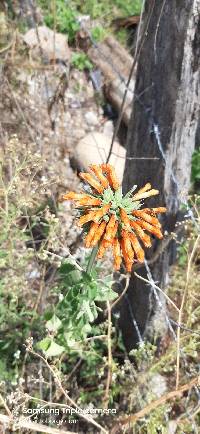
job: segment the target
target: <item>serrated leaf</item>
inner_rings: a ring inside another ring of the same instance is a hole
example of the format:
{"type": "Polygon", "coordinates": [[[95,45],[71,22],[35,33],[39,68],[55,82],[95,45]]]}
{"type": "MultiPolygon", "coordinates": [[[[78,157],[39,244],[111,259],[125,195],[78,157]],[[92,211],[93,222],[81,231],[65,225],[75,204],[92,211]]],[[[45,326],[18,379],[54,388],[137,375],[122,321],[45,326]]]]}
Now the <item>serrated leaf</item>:
{"type": "Polygon", "coordinates": [[[46,322],[46,327],[48,330],[48,331],[52,332],[56,332],[62,325],[62,323],[58,317],[54,314],[50,320],[46,322]]]}
{"type": "Polygon", "coordinates": [[[86,335],[90,333],[92,329],[91,325],[88,323],[86,323],[82,328],[82,330],[83,334],[87,334],[86,335]]]}
{"type": "Polygon", "coordinates": [[[117,296],[118,296],[116,292],[114,292],[111,288],[105,287],[104,287],[98,294],[95,299],[95,301],[111,301],[117,298],[117,296]]]}
{"type": "Polygon", "coordinates": [[[90,286],[88,289],[88,297],[90,300],[94,300],[97,294],[98,289],[96,285],[92,285],[94,286],[90,286]]]}
{"type": "Polygon", "coordinates": [[[77,319],[81,318],[84,314],[86,314],[90,322],[94,321],[94,316],[91,309],[90,304],[91,303],[87,300],[83,300],[81,309],[78,315],[77,314],[77,319]]]}
{"type": "Polygon", "coordinates": [[[59,270],[59,273],[62,279],[62,280],[66,282],[66,284],[71,286],[75,284],[81,280],[82,275],[75,265],[69,262],[67,262],[62,264],[59,270]]]}
{"type": "Polygon", "coordinates": [[[36,344],[38,345],[36,345],[38,349],[43,350],[41,351],[46,352],[51,343],[51,338],[47,337],[41,340],[41,341],[36,344]]]}
{"type": "Polygon", "coordinates": [[[82,273],[82,279],[84,283],[91,283],[92,279],[91,275],[84,271],[82,273]]]}
{"type": "Polygon", "coordinates": [[[74,264],[67,262],[66,262],[62,264],[59,269],[59,273],[62,274],[67,274],[75,270],[76,270],[76,266],[74,264]]]}
{"type": "Polygon", "coordinates": [[[61,355],[65,349],[64,347],[59,345],[53,341],[51,341],[50,345],[46,351],[45,352],[46,357],[53,357],[61,355]]]}

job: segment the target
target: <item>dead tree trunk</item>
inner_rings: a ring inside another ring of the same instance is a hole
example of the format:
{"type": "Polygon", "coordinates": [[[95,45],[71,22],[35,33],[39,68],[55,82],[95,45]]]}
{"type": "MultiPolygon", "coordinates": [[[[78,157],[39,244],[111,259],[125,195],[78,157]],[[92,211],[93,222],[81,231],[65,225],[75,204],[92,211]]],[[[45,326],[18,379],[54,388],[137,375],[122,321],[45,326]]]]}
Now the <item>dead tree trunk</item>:
{"type": "MultiPolygon", "coordinates": [[[[147,0],[143,17],[144,25],[149,21],[148,31],[140,55],[137,72],[135,95],[129,129],[127,147],[127,159],[124,177],[124,191],[128,190],[135,184],[141,187],[147,182],[151,182],[154,188],[160,189],[160,196],[148,201],[150,206],[166,205],[168,210],[167,216],[164,220],[164,228],[169,232],[173,230],[178,217],[180,203],[186,199],[190,182],[191,158],[195,143],[195,136],[199,112],[198,100],[199,92],[200,40],[200,0],[173,0],[163,1],[147,0]]],[[[141,335],[145,338],[154,337],[157,331],[160,336],[166,329],[166,319],[164,299],[156,300],[151,287],[132,275],[127,295],[123,300],[120,309],[120,324],[126,347],[130,349],[134,347],[138,341],[138,331],[135,325],[137,321],[141,335]],[[161,301],[163,309],[159,306],[161,301]]],[[[163,288],[168,280],[168,274],[172,250],[171,242],[150,267],[154,281],[163,288]]],[[[156,240],[153,247],[149,253],[147,259],[152,257],[158,247],[156,240]]],[[[146,268],[142,267],[137,273],[146,277],[146,268]]]]}

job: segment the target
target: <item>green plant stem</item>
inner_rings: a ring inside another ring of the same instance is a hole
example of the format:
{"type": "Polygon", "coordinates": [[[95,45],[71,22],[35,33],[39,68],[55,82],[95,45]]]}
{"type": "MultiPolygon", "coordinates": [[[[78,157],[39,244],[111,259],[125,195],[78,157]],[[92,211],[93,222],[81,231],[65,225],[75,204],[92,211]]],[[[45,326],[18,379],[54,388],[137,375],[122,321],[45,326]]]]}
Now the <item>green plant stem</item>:
{"type": "Polygon", "coordinates": [[[99,244],[97,244],[92,250],[91,255],[89,259],[88,264],[86,269],[86,273],[88,274],[92,274],[91,273],[93,266],[94,263],[96,258],[99,246],[99,244]]]}

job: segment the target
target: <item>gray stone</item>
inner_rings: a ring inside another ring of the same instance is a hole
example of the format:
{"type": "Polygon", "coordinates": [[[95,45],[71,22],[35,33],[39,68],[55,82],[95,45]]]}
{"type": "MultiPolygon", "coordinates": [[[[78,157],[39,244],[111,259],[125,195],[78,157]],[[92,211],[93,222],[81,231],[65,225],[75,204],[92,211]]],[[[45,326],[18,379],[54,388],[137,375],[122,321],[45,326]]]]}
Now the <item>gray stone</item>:
{"type": "Polygon", "coordinates": [[[99,122],[97,115],[94,112],[90,111],[86,113],[85,113],[84,117],[85,117],[86,122],[88,126],[97,126],[99,122]]]}
{"type": "Polygon", "coordinates": [[[113,136],[114,128],[113,122],[110,120],[109,120],[105,122],[103,128],[103,132],[106,136],[111,137],[113,136]]]}
{"type": "MultiPolygon", "coordinates": [[[[84,170],[88,169],[90,164],[100,164],[105,163],[110,150],[111,142],[111,138],[104,134],[96,132],[87,134],[84,138],[80,140],[76,148],[74,156],[78,164],[78,166],[84,170]]],[[[111,156],[109,163],[113,165],[115,169],[120,182],[122,182],[125,163],[126,151],[118,142],[114,142],[114,144],[111,156]]]]}
{"type": "Polygon", "coordinates": [[[178,425],[176,421],[171,420],[170,422],[169,420],[168,427],[168,434],[175,434],[177,430],[177,427],[178,425]]]}
{"type": "Polygon", "coordinates": [[[42,54],[43,60],[50,61],[54,60],[58,60],[69,61],[71,53],[68,44],[66,36],[60,33],[56,33],[52,30],[45,26],[38,26],[38,35],[35,28],[29,30],[23,37],[24,41],[29,47],[32,51],[33,57],[37,57],[41,56],[41,50],[42,54]]]}

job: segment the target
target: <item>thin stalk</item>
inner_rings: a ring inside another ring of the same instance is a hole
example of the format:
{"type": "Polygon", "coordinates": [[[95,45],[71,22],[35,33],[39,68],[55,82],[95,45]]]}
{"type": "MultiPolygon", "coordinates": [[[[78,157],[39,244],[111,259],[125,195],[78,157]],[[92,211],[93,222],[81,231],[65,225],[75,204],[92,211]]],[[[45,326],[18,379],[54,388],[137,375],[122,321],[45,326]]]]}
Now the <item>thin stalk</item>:
{"type": "Polygon", "coordinates": [[[92,250],[91,255],[89,259],[88,264],[86,269],[86,273],[88,274],[92,274],[91,273],[93,266],[94,263],[96,258],[99,246],[99,244],[97,244],[92,250]]]}

